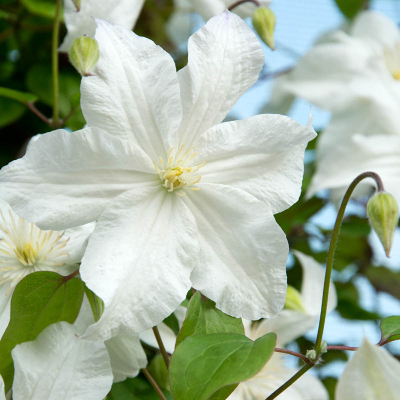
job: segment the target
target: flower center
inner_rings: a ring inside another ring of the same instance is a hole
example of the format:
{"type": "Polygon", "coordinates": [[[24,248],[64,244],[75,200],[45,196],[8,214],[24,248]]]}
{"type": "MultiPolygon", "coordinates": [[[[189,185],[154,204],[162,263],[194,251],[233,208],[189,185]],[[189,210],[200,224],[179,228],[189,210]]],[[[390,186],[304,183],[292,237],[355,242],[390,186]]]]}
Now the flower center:
{"type": "Polygon", "coordinates": [[[193,160],[198,153],[194,151],[195,147],[190,148],[185,151],[185,145],[182,145],[179,150],[174,152],[174,148],[171,148],[168,153],[167,163],[165,164],[162,157],[155,161],[155,168],[160,177],[164,187],[168,189],[169,192],[177,191],[177,194],[183,197],[186,195],[185,190],[195,191],[200,189],[193,186],[200,181],[201,177],[197,172],[206,162],[196,165],[192,165],[194,164],[193,160]]]}
{"type": "Polygon", "coordinates": [[[9,211],[7,218],[0,210],[0,286],[6,282],[10,282],[10,288],[15,287],[21,279],[30,273],[38,271],[57,271],[56,267],[64,265],[69,254],[63,250],[69,240],[64,238],[64,232],[42,231],[32,223],[30,223],[9,211]]]}

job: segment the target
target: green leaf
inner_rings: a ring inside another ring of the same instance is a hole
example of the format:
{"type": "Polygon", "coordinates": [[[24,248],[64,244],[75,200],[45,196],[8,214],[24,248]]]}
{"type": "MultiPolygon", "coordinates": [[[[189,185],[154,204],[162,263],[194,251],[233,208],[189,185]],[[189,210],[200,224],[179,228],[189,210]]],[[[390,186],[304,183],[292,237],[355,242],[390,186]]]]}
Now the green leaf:
{"type": "Polygon", "coordinates": [[[16,101],[3,98],[0,97],[0,128],[11,124],[18,120],[26,111],[26,107],[20,103],[16,101]]]}
{"type": "Polygon", "coordinates": [[[24,104],[29,103],[33,103],[38,100],[38,96],[37,96],[33,94],[19,91],[7,88],[1,87],[0,88],[0,96],[3,97],[18,101],[24,104]]]}
{"type": "Polygon", "coordinates": [[[376,267],[370,266],[363,271],[363,272],[377,291],[381,292],[385,292],[390,294],[396,298],[400,300],[400,293],[399,289],[400,285],[400,271],[394,271],[389,269],[385,267],[376,267]]]}
{"type": "Polygon", "coordinates": [[[93,314],[95,321],[97,322],[100,318],[104,310],[104,303],[102,299],[100,298],[85,285],[84,288],[85,293],[89,301],[93,314]]]}
{"type": "Polygon", "coordinates": [[[389,342],[397,340],[400,340],[400,316],[391,316],[382,320],[380,328],[382,333],[382,339],[387,340],[385,341],[389,342]]]}
{"type": "Polygon", "coordinates": [[[204,296],[198,291],[192,296],[188,306],[186,317],[176,341],[176,347],[188,337],[196,334],[227,333],[235,333],[244,335],[244,328],[241,319],[231,317],[225,314],[221,311],[215,308],[215,303],[204,296]]]}
{"type": "MultiPolygon", "coordinates": [[[[175,400],[205,400],[222,388],[230,385],[237,384],[254,376],[260,371],[273,354],[277,336],[273,333],[266,334],[254,342],[245,336],[232,333],[218,333],[216,334],[200,334],[188,337],[177,347],[171,359],[169,370],[169,376],[171,391],[175,400]]],[[[215,397],[221,399],[223,397],[215,397]]]]}
{"type": "MultiPolygon", "coordinates": [[[[56,11],[56,1],[46,0],[21,0],[21,2],[25,7],[31,14],[50,19],[54,19],[56,11]]],[[[61,20],[63,17],[61,14],[61,20]]]]}
{"type": "Polygon", "coordinates": [[[161,389],[169,389],[168,376],[168,372],[163,356],[158,352],[153,358],[147,368],[148,371],[157,383],[161,389]]]}
{"type": "Polygon", "coordinates": [[[351,19],[355,17],[363,8],[370,1],[366,0],[334,0],[341,11],[346,17],[351,19]]]}
{"type": "Polygon", "coordinates": [[[66,281],[60,274],[52,272],[44,272],[42,271],[30,274],[20,281],[16,287],[11,302],[11,313],[10,322],[0,342],[0,373],[3,377],[5,384],[6,392],[11,388],[14,371],[11,353],[12,349],[18,344],[34,340],[47,326],[60,321],[65,321],[72,324],[77,318],[82,303],[84,290],[84,285],[80,278],[75,278],[66,281]]]}
{"type": "Polygon", "coordinates": [[[165,319],[164,320],[163,322],[176,334],[174,335],[178,335],[180,329],[179,324],[179,322],[174,313],[173,313],[165,319]]]}

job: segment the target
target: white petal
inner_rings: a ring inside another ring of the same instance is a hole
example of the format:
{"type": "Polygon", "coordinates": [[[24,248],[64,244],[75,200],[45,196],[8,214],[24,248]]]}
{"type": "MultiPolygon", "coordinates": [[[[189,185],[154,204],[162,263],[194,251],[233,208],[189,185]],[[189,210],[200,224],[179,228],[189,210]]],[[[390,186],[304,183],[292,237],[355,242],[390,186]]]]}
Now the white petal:
{"type": "Polygon", "coordinates": [[[312,329],[318,324],[319,316],[312,315],[292,310],[285,309],[280,312],[280,314],[274,318],[268,319],[264,319],[253,327],[251,335],[252,341],[267,333],[273,332],[277,334],[277,344],[280,346],[284,346],[288,344],[312,329]]]}
{"type": "Polygon", "coordinates": [[[114,382],[119,382],[124,380],[129,377],[134,377],[138,375],[140,369],[145,368],[147,364],[147,358],[142,346],[138,335],[120,335],[107,340],[105,343],[110,359],[114,380],[114,382]]]}
{"type": "Polygon", "coordinates": [[[226,7],[223,0],[191,0],[192,5],[195,11],[199,13],[204,19],[206,21],[215,16],[222,13],[226,7]]]}
{"type": "Polygon", "coordinates": [[[131,142],[112,136],[99,129],[88,128],[72,133],[60,130],[43,135],[29,147],[27,154],[21,159],[14,161],[0,171],[0,184],[1,196],[8,201],[16,212],[28,221],[32,221],[42,229],[60,230],[85,224],[96,220],[110,201],[124,191],[160,180],[152,162],[142,150],[131,142]]]}
{"type": "Polygon", "coordinates": [[[198,242],[194,219],[180,197],[173,193],[169,193],[161,185],[155,188],[134,190],[121,194],[102,214],[91,237],[80,268],[82,278],[90,289],[94,291],[105,302],[105,310],[100,320],[88,329],[86,337],[108,339],[119,334],[130,334],[144,331],[156,325],[173,312],[185,298],[187,292],[191,286],[189,277],[198,253],[198,242]]]}
{"type": "Polygon", "coordinates": [[[345,400],[361,399],[370,400],[398,400],[400,391],[400,362],[388,353],[385,349],[375,346],[366,339],[364,339],[363,343],[348,363],[336,387],[336,399],[345,400]]]}
{"type": "MultiPolygon", "coordinates": [[[[299,260],[303,270],[301,292],[303,303],[308,314],[312,316],[319,316],[321,309],[323,290],[325,275],[325,269],[317,262],[313,258],[302,253],[294,250],[293,253],[299,260]]],[[[328,301],[327,311],[330,312],[336,308],[337,304],[337,295],[335,287],[331,280],[328,301]]]]}
{"type": "Polygon", "coordinates": [[[169,38],[173,43],[177,47],[187,41],[191,33],[192,29],[192,25],[191,14],[186,11],[182,10],[175,10],[171,15],[165,25],[165,29],[167,33],[169,38]]]}
{"type": "Polygon", "coordinates": [[[170,144],[170,138],[180,126],[182,111],[180,101],[180,91],[176,71],[175,63],[168,53],[148,39],[141,37],[122,27],[108,23],[102,20],[96,20],[98,25],[95,37],[99,44],[100,58],[96,65],[93,76],[84,77],[81,84],[82,100],[82,109],[86,120],[89,126],[102,128],[112,134],[129,137],[149,155],[154,162],[159,156],[165,157],[166,153],[174,143],[170,144]]]}
{"type": "Polygon", "coordinates": [[[64,0],[64,16],[65,22],[68,32],[59,50],[67,52],[75,39],[80,36],[85,35],[94,36],[96,26],[93,18],[101,18],[123,26],[128,29],[132,29],[135,24],[143,5],[144,0],[120,0],[116,3],[108,0],[86,0],[81,2],[81,8],[79,13],[71,0],[64,0]]]}
{"type": "Polygon", "coordinates": [[[244,92],[256,82],[264,62],[264,54],[257,38],[244,21],[234,14],[229,12],[224,13],[212,19],[189,39],[188,48],[189,60],[187,66],[178,72],[181,89],[182,104],[184,117],[178,133],[178,137],[181,144],[194,145],[199,136],[212,126],[221,122],[244,92]]]}
{"type": "Polygon", "coordinates": [[[286,262],[288,251],[288,246],[285,235],[277,224],[268,208],[254,197],[241,190],[229,186],[204,183],[197,186],[201,189],[183,198],[195,216],[198,229],[201,252],[196,266],[191,275],[193,286],[215,302],[217,307],[229,315],[254,320],[264,317],[274,317],[283,307],[286,294],[286,262]]]}
{"type": "Polygon", "coordinates": [[[266,204],[274,214],[285,210],[298,200],[301,192],[304,165],[303,161],[305,148],[308,142],[316,136],[315,131],[311,128],[305,127],[285,116],[263,114],[243,120],[220,124],[210,129],[200,137],[197,150],[202,158],[206,160],[206,164],[201,170],[202,182],[219,183],[229,185],[244,190],[266,204]]]}
{"type": "Polygon", "coordinates": [[[80,339],[75,335],[75,327],[65,322],[61,322],[47,327],[33,342],[27,342],[16,346],[12,352],[15,370],[13,389],[13,399],[18,400],[24,400],[28,399],[35,400],[96,400],[103,399],[110,390],[112,383],[112,376],[109,358],[104,343],[88,341],[80,339]]]}
{"type": "Polygon", "coordinates": [[[10,304],[13,291],[10,287],[10,285],[6,283],[0,285],[0,338],[2,337],[5,331],[6,330],[10,320],[10,304]]]}
{"type": "Polygon", "coordinates": [[[2,378],[0,374],[0,400],[6,400],[5,394],[5,390],[3,378],[2,378]]]}
{"type": "Polygon", "coordinates": [[[65,230],[65,238],[69,238],[69,239],[64,249],[69,255],[68,260],[68,264],[75,264],[80,262],[86,249],[89,238],[93,231],[95,227],[95,223],[90,223],[85,225],[65,230]]]}

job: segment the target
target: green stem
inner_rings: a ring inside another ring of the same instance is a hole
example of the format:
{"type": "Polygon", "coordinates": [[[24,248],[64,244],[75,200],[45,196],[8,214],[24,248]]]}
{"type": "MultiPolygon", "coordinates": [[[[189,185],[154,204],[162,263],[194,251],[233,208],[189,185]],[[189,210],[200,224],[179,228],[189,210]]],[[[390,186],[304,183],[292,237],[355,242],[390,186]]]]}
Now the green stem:
{"type": "Polygon", "coordinates": [[[265,399],[267,400],[271,400],[276,398],[294,383],[303,375],[310,369],[315,365],[313,364],[306,364],[291,378],[274,392],[269,396],[265,399]]]}
{"type": "Polygon", "coordinates": [[[62,0],[57,0],[56,11],[54,23],[53,27],[52,48],[52,72],[53,94],[53,123],[56,127],[59,123],[59,109],[58,105],[59,83],[58,58],[59,35],[60,25],[60,21],[62,4],[62,0]]]}
{"type": "Polygon", "coordinates": [[[318,356],[321,354],[321,346],[327,312],[328,299],[334,256],[336,248],[341,225],[343,220],[346,207],[355,188],[363,179],[368,178],[374,179],[377,185],[378,191],[383,191],[383,185],[379,175],[373,172],[366,172],[359,175],[349,186],[344,196],[338,212],[337,218],[334,226],[327,259],[325,279],[324,284],[320,318],[317,337],[315,345],[315,349],[318,356]]]}
{"type": "Polygon", "coordinates": [[[157,393],[157,394],[161,400],[166,400],[166,398],[161,390],[154,379],[145,367],[142,371],[155,390],[157,393]]]}
{"type": "Polygon", "coordinates": [[[158,329],[156,325],[155,327],[152,328],[158,344],[160,351],[162,355],[167,368],[168,370],[169,366],[169,357],[167,352],[162,341],[162,339],[158,329]]]}

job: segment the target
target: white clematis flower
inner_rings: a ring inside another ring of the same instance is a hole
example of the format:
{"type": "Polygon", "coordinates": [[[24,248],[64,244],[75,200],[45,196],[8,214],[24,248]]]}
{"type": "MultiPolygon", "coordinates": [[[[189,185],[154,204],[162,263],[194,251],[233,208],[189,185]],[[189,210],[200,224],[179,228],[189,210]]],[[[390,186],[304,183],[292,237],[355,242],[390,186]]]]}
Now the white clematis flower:
{"type": "Polygon", "coordinates": [[[5,393],[4,381],[3,380],[1,376],[0,377],[0,400],[6,400],[5,393]]]}
{"type": "Polygon", "coordinates": [[[383,115],[393,119],[400,104],[400,34],[399,29],[393,21],[378,12],[366,11],[359,14],[350,27],[345,30],[336,30],[324,36],[298,63],[293,70],[278,79],[273,91],[270,104],[267,108],[277,110],[287,109],[294,96],[299,96],[324,109],[346,115],[356,114],[355,118],[361,119],[354,108],[358,106],[363,115],[362,124],[366,126],[383,115]]]}
{"type": "Polygon", "coordinates": [[[262,115],[235,122],[221,123],[237,100],[257,79],[265,58],[257,38],[242,20],[233,13],[226,12],[211,20],[189,40],[189,64],[177,73],[172,58],[153,42],[121,27],[99,20],[96,36],[101,54],[94,76],[82,79],[82,108],[89,128],[72,133],[60,130],[42,136],[29,148],[25,157],[12,163],[0,172],[0,191],[19,213],[41,226],[62,229],[98,220],[80,268],[82,279],[104,301],[105,309],[101,319],[87,330],[86,336],[107,339],[116,335],[143,331],[158,324],[178,307],[192,286],[214,301],[219,309],[230,315],[254,319],[275,316],[283,306],[286,293],[285,265],[288,251],[286,237],[272,215],[286,209],[298,199],[301,190],[304,150],[308,141],[315,137],[315,132],[284,116],[262,115]]]}
{"type": "Polygon", "coordinates": [[[400,362],[391,355],[383,348],[373,345],[368,339],[364,339],[361,347],[357,350],[352,359],[348,362],[344,371],[337,384],[335,396],[336,400],[351,400],[355,399],[376,400],[398,400],[400,391],[400,362]]]}
{"type": "Polygon", "coordinates": [[[95,32],[96,26],[94,18],[101,18],[123,26],[129,29],[133,28],[139,16],[141,10],[143,6],[144,0],[120,0],[116,2],[108,0],[82,0],[80,9],[78,12],[72,0],[64,0],[64,16],[65,22],[68,32],[63,41],[59,49],[61,52],[67,52],[75,39],[83,35],[93,36],[95,32]]]}
{"type": "MultiPolygon", "coordinates": [[[[276,318],[264,319],[253,328],[255,336],[259,337],[268,332],[273,332],[277,334],[277,342],[280,346],[284,346],[303,335],[310,330],[315,328],[318,323],[321,309],[325,269],[311,257],[297,251],[291,251],[299,260],[303,270],[301,293],[297,307],[287,307],[288,300],[285,307],[276,318]]],[[[327,312],[333,311],[337,305],[337,296],[334,284],[331,281],[329,294],[327,312]]]]}
{"type": "MultiPolygon", "coordinates": [[[[236,2],[236,0],[173,0],[174,6],[174,10],[166,24],[166,29],[170,38],[175,45],[179,45],[187,41],[192,31],[191,14],[195,12],[201,15],[205,21],[206,21],[215,16],[220,14],[236,2]]],[[[251,17],[257,7],[254,3],[248,2],[234,8],[233,12],[243,18],[251,17]]],[[[260,0],[260,4],[265,7],[271,4],[271,0],[260,0]]]]}
{"type": "MultiPolygon", "coordinates": [[[[259,373],[250,379],[241,383],[228,398],[230,400],[263,400],[275,391],[296,373],[296,370],[285,366],[283,354],[275,352],[271,358],[259,373]]],[[[310,374],[305,374],[278,397],[283,400],[329,400],[329,395],[323,384],[314,376],[310,374]]],[[[247,336],[253,341],[270,332],[268,325],[263,324],[264,321],[251,327],[251,321],[244,321],[247,336]]],[[[292,326],[286,326],[287,331],[292,330],[292,326]]],[[[281,332],[285,335],[283,328],[281,332]]],[[[289,337],[292,334],[288,332],[289,337]]]]}
{"type": "Polygon", "coordinates": [[[43,231],[33,224],[28,222],[14,213],[6,202],[0,199],[0,338],[9,324],[10,314],[10,302],[14,289],[21,279],[31,273],[39,271],[53,271],[66,276],[78,268],[90,235],[95,227],[93,223],[63,231],[43,231]]]}

